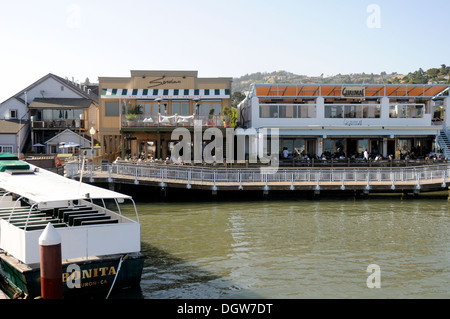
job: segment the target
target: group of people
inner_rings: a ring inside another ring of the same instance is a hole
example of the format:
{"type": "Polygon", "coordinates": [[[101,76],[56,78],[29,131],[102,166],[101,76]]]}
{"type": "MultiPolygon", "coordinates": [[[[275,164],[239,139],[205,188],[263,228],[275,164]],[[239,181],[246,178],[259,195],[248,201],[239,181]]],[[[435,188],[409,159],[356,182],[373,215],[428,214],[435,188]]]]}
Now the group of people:
{"type": "MultiPolygon", "coordinates": [[[[141,162],[152,163],[153,163],[176,164],[183,165],[183,161],[181,157],[180,157],[176,159],[172,157],[171,158],[167,157],[163,160],[164,159],[156,159],[152,156],[148,157],[148,159],[145,159],[143,155],[139,156],[136,155],[132,156],[130,154],[126,155],[125,154],[123,161],[129,162],[128,161],[132,162],[143,163],[141,162]]],[[[113,163],[117,163],[121,161],[122,161],[122,157],[118,156],[113,163]]]]}
{"type": "MultiPolygon", "coordinates": [[[[359,154],[353,154],[349,157],[347,157],[345,153],[339,149],[334,153],[326,152],[322,153],[320,157],[314,155],[312,156],[308,154],[302,153],[298,153],[296,150],[292,156],[286,146],[282,149],[281,159],[292,159],[307,160],[311,160],[311,158],[318,160],[326,161],[331,159],[336,160],[344,160],[348,158],[352,160],[355,160],[359,158],[368,161],[371,159],[377,161],[385,159],[382,155],[378,153],[370,154],[366,148],[362,154],[361,158],[359,154]]],[[[388,158],[393,160],[393,155],[389,155],[388,158]]]]}

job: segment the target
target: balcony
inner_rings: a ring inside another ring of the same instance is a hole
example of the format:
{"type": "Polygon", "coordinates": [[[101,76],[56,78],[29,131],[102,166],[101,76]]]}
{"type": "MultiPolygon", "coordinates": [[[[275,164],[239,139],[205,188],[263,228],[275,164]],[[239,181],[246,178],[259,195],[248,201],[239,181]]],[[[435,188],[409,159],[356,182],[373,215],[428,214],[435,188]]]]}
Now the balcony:
{"type": "Polygon", "coordinates": [[[213,127],[224,128],[231,127],[231,120],[230,116],[220,115],[191,115],[187,116],[177,115],[168,116],[159,114],[157,115],[144,115],[122,116],[121,123],[121,127],[130,129],[134,128],[138,129],[147,128],[162,128],[189,127],[193,127],[196,125],[200,125],[204,127],[213,127]]]}
{"type": "Polygon", "coordinates": [[[401,126],[405,127],[412,126],[430,127],[442,124],[437,120],[432,120],[431,114],[426,112],[425,104],[421,103],[385,104],[325,104],[259,104],[259,117],[255,118],[256,125],[260,127],[271,127],[275,126],[280,127],[319,126],[347,127],[354,126],[365,127],[372,126],[401,126]]]}
{"type": "Polygon", "coordinates": [[[80,123],[82,130],[84,127],[84,120],[81,120],[81,124],[79,119],[58,119],[56,120],[55,120],[32,121],[32,128],[35,129],[76,129],[80,129],[80,123]]]}

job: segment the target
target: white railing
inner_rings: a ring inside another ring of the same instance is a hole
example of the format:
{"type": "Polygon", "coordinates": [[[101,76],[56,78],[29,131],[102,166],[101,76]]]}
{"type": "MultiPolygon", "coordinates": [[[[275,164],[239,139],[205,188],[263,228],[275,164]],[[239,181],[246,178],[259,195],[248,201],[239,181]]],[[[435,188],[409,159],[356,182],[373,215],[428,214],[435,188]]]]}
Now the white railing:
{"type": "MultiPolygon", "coordinates": [[[[82,174],[86,178],[107,177],[111,181],[118,176],[129,176],[137,181],[141,178],[148,178],[158,182],[163,186],[168,180],[172,182],[188,184],[195,182],[218,183],[232,183],[241,185],[245,183],[263,183],[267,185],[274,183],[315,183],[319,184],[326,183],[358,184],[365,183],[369,185],[375,183],[390,183],[394,184],[403,182],[414,183],[419,187],[422,181],[433,184],[441,183],[445,186],[447,178],[450,177],[450,165],[446,164],[397,168],[399,167],[373,168],[369,167],[363,168],[280,168],[274,172],[270,172],[257,168],[222,168],[156,164],[124,164],[119,164],[88,165],[86,171],[82,174]]],[[[67,167],[66,175],[73,178],[81,173],[76,163],[67,167]]]]}

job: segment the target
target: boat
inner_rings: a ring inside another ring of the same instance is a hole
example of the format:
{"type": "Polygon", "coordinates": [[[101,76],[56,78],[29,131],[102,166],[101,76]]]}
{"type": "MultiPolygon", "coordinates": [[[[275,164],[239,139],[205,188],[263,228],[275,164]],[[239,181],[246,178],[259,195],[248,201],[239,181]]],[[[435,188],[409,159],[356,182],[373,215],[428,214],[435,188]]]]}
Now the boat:
{"type": "Polygon", "coordinates": [[[141,251],[140,224],[136,206],[131,196],[64,177],[21,160],[13,154],[0,152],[0,287],[9,298],[41,298],[40,252],[39,238],[45,229],[51,225],[61,238],[63,298],[102,296],[108,298],[112,290],[139,286],[144,264],[145,256],[141,251]],[[130,201],[136,214],[130,218],[121,213],[121,207],[126,201],[130,201]]]}

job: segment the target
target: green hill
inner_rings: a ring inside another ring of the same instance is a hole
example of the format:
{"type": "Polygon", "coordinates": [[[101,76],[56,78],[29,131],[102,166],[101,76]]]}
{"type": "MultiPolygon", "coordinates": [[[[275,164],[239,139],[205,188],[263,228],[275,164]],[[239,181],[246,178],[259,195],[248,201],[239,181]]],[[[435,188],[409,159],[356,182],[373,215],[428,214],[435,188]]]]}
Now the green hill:
{"type": "Polygon", "coordinates": [[[238,78],[233,78],[232,92],[243,92],[249,89],[250,85],[254,83],[293,83],[306,84],[310,83],[319,84],[333,83],[340,84],[359,84],[363,83],[370,84],[410,84],[443,83],[450,84],[450,68],[443,64],[438,68],[432,68],[425,71],[421,69],[404,75],[394,72],[390,74],[383,72],[376,74],[371,73],[339,74],[331,76],[313,76],[299,75],[285,71],[275,71],[270,73],[264,72],[259,72],[245,75],[238,78]]]}

